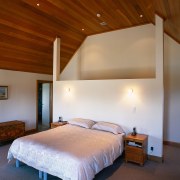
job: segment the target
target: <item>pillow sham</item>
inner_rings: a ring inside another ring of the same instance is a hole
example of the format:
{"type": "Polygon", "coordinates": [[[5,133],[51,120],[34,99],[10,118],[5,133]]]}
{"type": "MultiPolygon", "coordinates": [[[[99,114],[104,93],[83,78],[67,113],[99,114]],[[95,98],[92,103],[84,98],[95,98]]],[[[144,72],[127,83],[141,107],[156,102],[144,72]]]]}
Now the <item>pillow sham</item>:
{"type": "Polygon", "coordinates": [[[80,126],[86,128],[90,128],[96,123],[92,120],[79,118],[75,118],[73,119],[69,121],[68,120],[69,124],[80,126]]]}
{"type": "Polygon", "coordinates": [[[124,133],[124,132],[120,125],[114,124],[115,123],[103,122],[98,122],[92,126],[92,129],[100,130],[110,132],[114,134],[119,134],[124,133]]]}

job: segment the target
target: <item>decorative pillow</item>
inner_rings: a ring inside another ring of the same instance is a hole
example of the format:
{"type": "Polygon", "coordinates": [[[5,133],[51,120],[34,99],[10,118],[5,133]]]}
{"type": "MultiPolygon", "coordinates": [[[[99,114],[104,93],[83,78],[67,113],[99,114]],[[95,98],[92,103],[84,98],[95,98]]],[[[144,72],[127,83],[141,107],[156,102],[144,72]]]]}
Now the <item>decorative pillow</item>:
{"type": "Polygon", "coordinates": [[[90,128],[96,123],[92,120],[79,118],[75,118],[73,119],[69,121],[68,120],[69,124],[80,126],[86,128],[90,128]]]}
{"type": "Polygon", "coordinates": [[[124,132],[120,125],[114,124],[115,123],[103,122],[97,122],[96,124],[92,126],[92,129],[94,129],[110,132],[116,134],[124,133],[124,132]]]}

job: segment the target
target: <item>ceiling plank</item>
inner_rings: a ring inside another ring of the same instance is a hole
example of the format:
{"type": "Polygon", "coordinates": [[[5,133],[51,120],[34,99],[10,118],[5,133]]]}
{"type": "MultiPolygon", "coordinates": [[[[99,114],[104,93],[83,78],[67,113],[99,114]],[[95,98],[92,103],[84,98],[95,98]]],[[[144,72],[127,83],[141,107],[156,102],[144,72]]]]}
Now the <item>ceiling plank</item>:
{"type": "Polygon", "coordinates": [[[13,70],[18,71],[29,72],[37,73],[48,74],[52,74],[52,67],[50,71],[49,69],[51,68],[47,67],[42,67],[41,65],[37,66],[39,65],[24,64],[23,62],[23,64],[20,62],[10,62],[5,60],[4,62],[3,59],[0,58],[0,69],[13,70]],[[13,69],[12,68],[13,65],[13,69]]]}

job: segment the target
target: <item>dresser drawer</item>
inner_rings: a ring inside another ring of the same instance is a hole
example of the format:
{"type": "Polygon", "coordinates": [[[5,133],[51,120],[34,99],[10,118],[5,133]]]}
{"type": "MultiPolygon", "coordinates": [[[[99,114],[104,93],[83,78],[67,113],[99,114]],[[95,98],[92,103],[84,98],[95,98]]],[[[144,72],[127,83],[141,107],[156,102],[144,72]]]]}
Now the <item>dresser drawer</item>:
{"type": "Polygon", "coordinates": [[[0,142],[11,140],[15,139],[24,135],[25,131],[25,123],[20,121],[10,121],[8,122],[0,123],[0,142]]]}

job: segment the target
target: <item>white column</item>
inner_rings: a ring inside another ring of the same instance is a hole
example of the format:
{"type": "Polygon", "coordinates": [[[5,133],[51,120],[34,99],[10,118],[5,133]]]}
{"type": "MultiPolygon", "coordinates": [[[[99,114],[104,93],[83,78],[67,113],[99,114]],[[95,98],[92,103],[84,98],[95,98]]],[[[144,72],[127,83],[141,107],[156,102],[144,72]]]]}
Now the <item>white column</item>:
{"type": "Polygon", "coordinates": [[[163,38],[163,19],[157,15],[155,15],[155,41],[156,45],[155,43],[156,51],[156,79],[158,79],[163,82],[163,41],[164,43],[163,38]]]}
{"type": "Polygon", "coordinates": [[[56,38],[53,45],[53,82],[58,81],[59,81],[60,77],[60,38],[56,38]]]}
{"type": "Polygon", "coordinates": [[[161,144],[160,150],[161,156],[162,158],[163,154],[163,129],[164,111],[164,93],[163,76],[163,61],[164,57],[163,56],[164,52],[164,48],[163,43],[164,45],[164,41],[163,34],[164,36],[163,25],[163,19],[157,15],[155,15],[155,42],[156,52],[155,56],[156,60],[156,74],[157,86],[159,86],[160,91],[159,96],[161,103],[160,112],[161,112],[159,117],[157,117],[158,122],[161,123],[161,131],[159,131],[161,139],[162,139],[161,144]]]}

